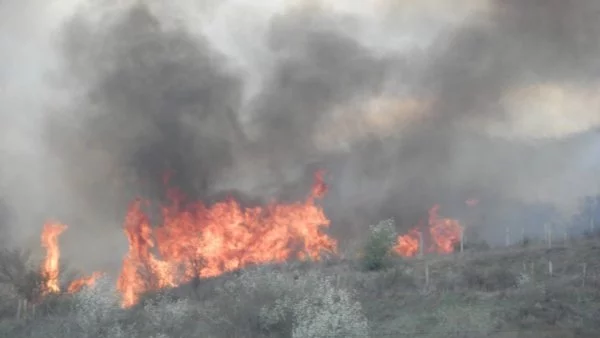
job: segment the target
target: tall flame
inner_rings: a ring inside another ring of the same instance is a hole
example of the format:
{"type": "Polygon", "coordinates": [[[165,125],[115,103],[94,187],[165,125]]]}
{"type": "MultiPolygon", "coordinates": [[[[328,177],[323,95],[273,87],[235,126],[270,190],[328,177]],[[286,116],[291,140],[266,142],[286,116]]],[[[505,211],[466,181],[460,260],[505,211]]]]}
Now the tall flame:
{"type": "MultiPolygon", "coordinates": [[[[46,249],[46,254],[41,266],[41,274],[43,277],[43,284],[41,290],[41,295],[46,296],[52,293],[58,293],[61,291],[59,277],[60,279],[60,249],[58,243],[59,236],[67,229],[66,225],[54,222],[49,222],[44,225],[42,232],[41,239],[42,247],[46,249]]],[[[84,287],[93,285],[101,273],[96,272],[89,276],[80,278],[72,281],[66,290],[70,293],[74,293],[79,291],[84,287]]]]}
{"type": "Polygon", "coordinates": [[[58,244],[58,236],[67,229],[67,226],[59,223],[50,222],[45,224],[42,232],[41,241],[42,247],[46,249],[46,256],[41,267],[41,274],[44,278],[42,288],[42,295],[46,295],[52,293],[56,293],[60,291],[59,280],[59,268],[60,250],[58,244]]]}
{"type": "Polygon", "coordinates": [[[315,204],[315,199],[322,198],[327,189],[323,181],[323,172],[318,172],[310,195],[303,203],[281,204],[272,203],[265,207],[243,208],[232,198],[208,207],[200,202],[184,204],[180,193],[174,189],[169,192],[170,204],[162,208],[162,224],[153,229],[146,214],[142,210],[144,202],[138,199],[129,208],[124,227],[129,243],[129,251],[123,262],[118,288],[123,295],[123,306],[134,305],[142,293],[168,286],[175,286],[197,277],[207,277],[214,276],[252,264],[272,262],[282,262],[293,257],[318,259],[322,251],[335,252],[337,243],[321,231],[330,223],[320,206],[315,204]]]}

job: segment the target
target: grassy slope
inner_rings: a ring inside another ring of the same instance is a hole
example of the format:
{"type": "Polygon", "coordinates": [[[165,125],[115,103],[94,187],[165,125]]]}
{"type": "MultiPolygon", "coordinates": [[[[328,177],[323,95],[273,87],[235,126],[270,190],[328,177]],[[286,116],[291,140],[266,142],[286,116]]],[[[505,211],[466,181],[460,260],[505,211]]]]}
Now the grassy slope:
{"type": "MultiPolygon", "coordinates": [[[[262,268],[261,271],[277,272],[293,281],[315,271],[323,275],[330,276],[335,287],[354,291],[355,296],[360,302],[374,337],[376,333],[419,332],[422,337],[597,337],[600,329],[600,244],[597,240],[583,240],[547,249],[542,245],[481,252],[470,252],[444,257],[429,257],[407,260],[395,259],[387,270],[372,272],[362,271],[354,261],[332,259],[318,263],[293,263],[262,268]],[[425,281],[425,265],[429,266],[429,286],[425,281]],[[584,262],[588,265],[585,283],[582,274],[584,262]],[[548,272],[548,261],[552,261],[553,275],[548,272]]],[[[140,336],[150,337],[149,333],[161,329],[169,337],[209,336],[220,337],[269,335],[257,328],[256,319],[260,308],[274,301],[264,289],[226,295],[222,288],[228,282],[239,280],[239,273],[232,273],[221,277],[190,284],[168,291],[169,299],[185,299],[191,308],[198,309],[191,321],[174,324],[171,330],[166,323],[137,325],[147,321],[148,308],[139,307],[124,311],[116,310],[105,316],[110,323],[117,321],[129,327],[136,326],[140,336]],[[212,313],[224,320],[210,319],[212,313]]],[[[64,296],[45,307],[40,307],[35,318],[26,322],[7,318],[0,327],[0,337],[77,337],[77,330],[65,329],[78,320],[68,320],[75,301],[64,296]],[[53,314],[45,314],[51,309],[53,314]]],[[[289,336],[289,330],[283,327],[271,330],[271,336],[289,336]]],[[[115,333],[99,332],[87,336],[120,336],[115,333]]],[[[389,336],[412,337],[416,334],[395,334],[389,336]]]]}

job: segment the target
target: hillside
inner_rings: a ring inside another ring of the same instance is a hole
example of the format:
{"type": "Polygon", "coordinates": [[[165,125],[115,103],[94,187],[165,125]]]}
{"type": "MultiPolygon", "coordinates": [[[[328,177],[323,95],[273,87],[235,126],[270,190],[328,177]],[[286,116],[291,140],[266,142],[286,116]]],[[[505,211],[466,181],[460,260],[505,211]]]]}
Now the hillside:
{"type": "Polygon", "coordinates": [[[328,258],[318,262],[292,262],[281,265],[258,266],[208,279],[197,280],[174,289],[166,289],[157,294],[148,294],[133,308],[121,309],[108,283],[99,283],[95,288],[71,295],[65,294],[51,297],[21,319],[15,320],[16,303],[4,297],[0,337],[112,337],[322,337],[547,337],[596,337],[600,326],[600,263],[600,241],[592,237],[566,243],[556,243],[550,249],[541,242],[483,251],[470,251],[444,256],[435,255],[418,258],[392,258],[386,267],[377,271],[366,271],[357,259],[328,258]]]}

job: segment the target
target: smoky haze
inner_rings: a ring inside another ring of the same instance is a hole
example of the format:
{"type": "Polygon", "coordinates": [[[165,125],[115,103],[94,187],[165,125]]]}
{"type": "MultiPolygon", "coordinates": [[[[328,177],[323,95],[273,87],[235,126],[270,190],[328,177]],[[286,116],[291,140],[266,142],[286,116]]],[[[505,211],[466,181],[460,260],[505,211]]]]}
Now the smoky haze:
{"type": "MultiPolygon", "coordinates": [[[[351,237],[371,222],[394,216],[403,229],[414,225],[435,202],[460,215],[466,199],[479,198],[482,211],[510,213],[514,204],[545,202],[567,208],[581,196],[597,192],[599,160],[594,150],[600,142],[595,133],[600,125],[597,76],[599,67],[600,3],[593,0],[533,0],[459,1],[449,8],[444,1],[429,0],[418,4],[391,0],[358,5],[351,1],[324,1],[307,4],[277,1],[254,5],[249,1],[229,1],[195,7],[188,2],[133,2],[115,8],[96,4],[74,8],[61,22],[52,40],[39,49],[55,54],[59,67],[53,68],[45,85],[60,88],[61,100],[42,101],[43,97],[31,95],[31,100],[45,107],[35,120],[39,126],[40,144],[26,162],[44,166],[50,158],[52,170],[38,170],[2,194],[14,210],[27,211],[24,199],[10,198],[17,187],[43,181],[44,189],[27,188],[37,214],[61,219],[84,232],[117,234],[128,202],[139,195],[155,199],[164,198],[164,173],[171,172],[170,185],[179,187],[190,197],[211,202],[229,193],[252,205],[274,198],[285,200],[302,198],[308,191],[314,170],[325,168],[331,191],[323,202],[335,235],[351,237]]],[[[499,220],[479,224],[488,238],[494,238],[499,220]]],[[[10,122],[14,107],[4,104],[2,119],[10,122]]],[[[38,225],[22,225],[37,236],[38,225]]],[[[16,64],[10,74],[16,78],[22,70],[16,64]]],[[[16,122],[1,123],[1,129],[17,126],[16,122]]]]}

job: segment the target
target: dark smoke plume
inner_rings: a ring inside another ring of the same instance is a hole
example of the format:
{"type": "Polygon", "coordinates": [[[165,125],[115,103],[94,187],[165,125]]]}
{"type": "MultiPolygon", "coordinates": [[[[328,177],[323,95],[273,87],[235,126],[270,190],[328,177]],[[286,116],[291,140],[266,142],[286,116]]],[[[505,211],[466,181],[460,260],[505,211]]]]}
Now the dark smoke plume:
{"type": "MultiPolygon", "coordinates": [[[[63,160],[74,187],[90,202],[101,207],[105,204],[101,191],[109,189],[107,180],[119,179],[117,196],[128,199],[137,194],[160,196],[164,191],[163,173],[172,172],[170,184],[182,188],[191,198],[207,198],[212,193],[211,184],[220,179],[220,174],[234,165],[234,158],[245,153],[267,163],[267,167],[275,173],[287,167],[307,165],[307,160],[317,155],[311,137],[322,116],[335,104],[349,100],[359,94],[370,96],[383,80],[384,63],[372,57],[354,41],[329,29],[305,30],[306,18],[300,17],[293,21],[283,18],[274,24],[268,41],[275,52],[291,56],[280,60],[264,88],[264,93],[253,104],[251,110],[256,112],[250,124],[260,132],[252,141],[245,134],[239,115],[242,80],[228,72],[226,58],[213,50],[202,38],[180,31],[166,31],[146,7],[140,5],[128,10],[108,29],[97,31],[75,19],[67,29],[64,52],[67,69],[75,85],[85,88],[67,121],[52,119],[48,125],[52,148],[63,160]],[[108,167],[102,173],[97,164],[108,167]]],[[[323,17],[307,18],[327,25],[323,17]]]]}
{"type": "Polygon", "coordinates": [[[489,3],[489,11],[475,15],[441,33],[426,51],[383,52],[370,49],[351,34],[352,19],[320,10],[291,11],[274,17],[265,36],[257,36],[272,57],[269,70],[263,76],[259,93],[248,101],[242,100],[246,81],[229,56],[221,52],[201,35],[163,25],[160,17],[143,5],[132,6],[107,23],[91,24],[77,16],[66,25],[62,53],[67,78],[77,93],[66,114],[49,118],[45,134],[53,154],[61,160],[64,176],[75,196],[100,215],[112,215],[118,220],[128,200],[139,194],[156,198],[164,195],[162,174],[172,170],[172,183],[194,198],[212,200],[226,191],[260,201],[271,197],[297,198],[307,191],[313,169],[326,168],[332,190],[324,205],[337,227],[360,225],[394,215],[403,226],[413,226],[434,203],[451,204],[475,197],[489,201],[550,199],[557,194],[572,196],[584,193],[587,184],[575,186],[569,182],[575,175],[587,180],[596,163],[583,169],[573,169],[584,154],[582,145],[599,140],[574,134],[566,139],[551,139],[526,144],[509,136],[519,127],[501,102],[515,88],[545,84],[588,86],[597,84],[600,23],[598,17],[600,2],[589,0],[497,0],[489,3]],[[425,118],[400,129],[409,122],[399,120],[393,136],[362,137],[347,150],[325,150],[315,142],[314,134],[329,122],[332,111],[383,95],[405,97],[407,93],[429,102],[425,118]],[[490,137],[488,129],[499,122],[507,126],[505,137],[490,137]],[[230,186],[233,177],[240,187],[230,186]]]}

